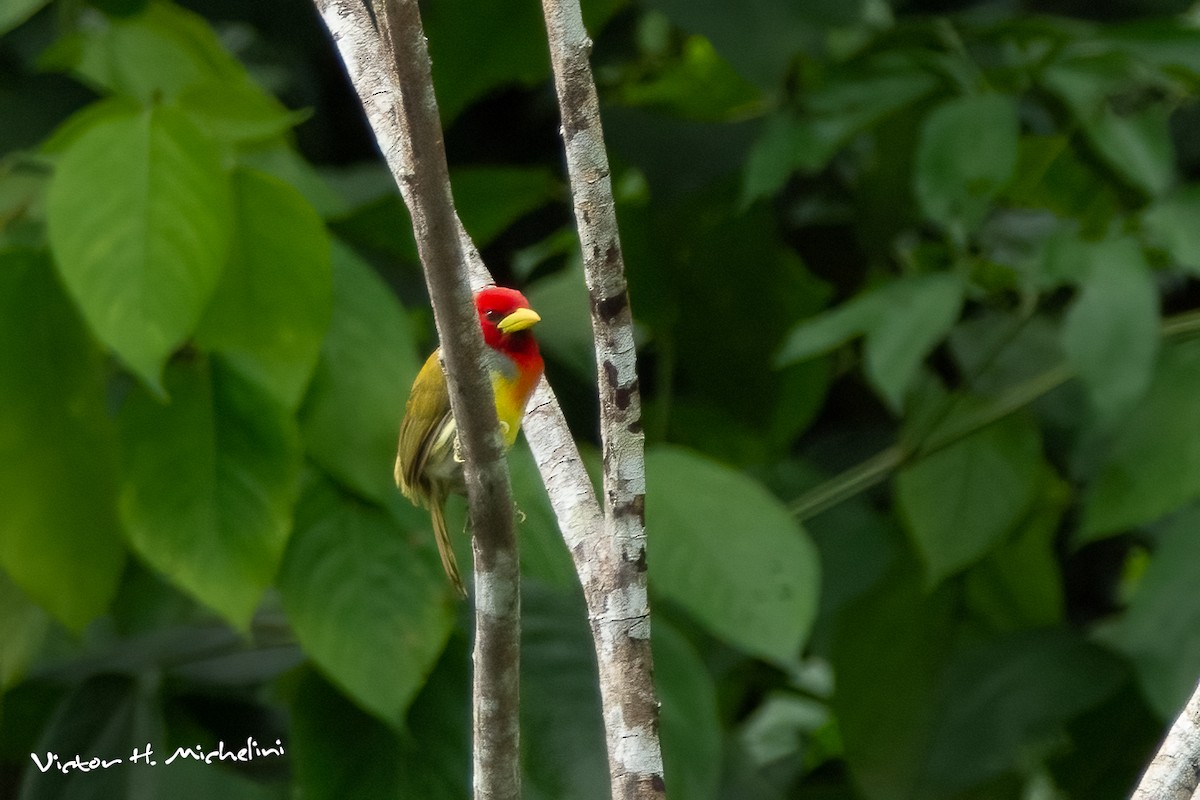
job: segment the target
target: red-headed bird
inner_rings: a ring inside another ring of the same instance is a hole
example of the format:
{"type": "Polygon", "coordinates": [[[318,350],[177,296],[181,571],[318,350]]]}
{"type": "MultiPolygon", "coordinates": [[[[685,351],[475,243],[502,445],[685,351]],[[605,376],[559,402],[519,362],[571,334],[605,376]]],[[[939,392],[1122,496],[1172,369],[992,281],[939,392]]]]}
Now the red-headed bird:
{"type": "MultiPolygon", "coordinates": [[[[457,566],[444,515],[444,503],[450,492],[464,493],[462,464],[446,379],[441,365],[439,348],[430,355],[414,381],[401,424],[394,479],[402,493],[416,505],[429,507],[438,548],[446,574],[459,593],[466,594],[457,566]]],[[[511,447],[515,441],[525,407],[543,372],[543,361],[530,328],[541,320],[520,291],[493,286],[476,293],[475,304],[485,343],[485,362],[494,390],[497,415],[506,448],[511,447]]]]}

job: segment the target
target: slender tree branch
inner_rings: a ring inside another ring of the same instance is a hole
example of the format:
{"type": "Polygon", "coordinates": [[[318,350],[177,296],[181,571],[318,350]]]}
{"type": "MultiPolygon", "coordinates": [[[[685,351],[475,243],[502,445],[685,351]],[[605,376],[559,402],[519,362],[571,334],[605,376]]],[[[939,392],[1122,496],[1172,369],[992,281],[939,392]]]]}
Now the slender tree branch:
{"type": "MultiPolygon", "coordinates": [[[[910,446],[899,444],[892,445],[804,493],[789,506],[800,521],[814,517],[832,507],[885,481],[896,469],[946,448],[1021,409],[1075,377],[1075,372],[1066,363],[1060,363],[1008,389],[983,408],[952,425],[935,428],[926,439],[910,446]]],[[[1200,334],[1200,311],[1189,311],[1163,319],[1160,331],[1162,338],[1167,340],[1200,334]]]]}
{"type": "Polygon", "coordinates": [[[454,208],[427,47],[416,0],[388,0],[374,10],[378,29],[368,25],[367,8],[355,0],[316,1],[353,75],[356,69],[379,82],[373,87],[355,82],[372,122],[384,124],[375,130],[408,207],[434,313],[462,455],[473,536],[475,580],[475,637],[473,682],[474,796],[482,800],[517,800],[521,797],[519,731],[520,578],[510,485],[491,384],[484,369],[484,345],[473,303],[460,224],[454,208]],[[378,30],[378,39],[367,32],[378,30]]]}
{"type": "Polygon", "coordinates": [[[1200,684],[1195,691],[1169,730],[1159,750],[1148,766],[1131,796],[1131,800],[1188,800],[1200,792],[1198,785],[1200,781],[1200,684]]]}
{"type": "MultiPolygon", "coordinates": [[[[638,530],[632,535],[610,535],[587,473],[551,387],[543,380],[535,393],[523,423],[561,530],[587,592],[600,670],[608,690],[602,693],[611,764],[623,770],[623,782],[649,785],[652,797],[662,795],[661,759],[657,740],[657,705],[650,680],[649,631],[645,595],[640,514],[644,479],[625,480],[620,489],[633,489],[620,517],[638,517],[638,530]],[[618,579],[622,564],[636,575],[632,586],[618,579]],[[619,690],[628,674],[633,691],[619,690]],[[621,698],[636,698],[636,703],[621,703],[621,698]],[[605,594],[606,587],[622,591],[605,594]]],[[[389,62],[390,54],[363,0],[315,0],[338,48],[388,164],[403,191],[414,168],[414,147],[402,116],[394,111],[403,95],[401,78],[389,62]]],[[[597,362],[617,368],[616,379],[601,371],[603,394],[611,406],[625,412],[626,428],[640,454],[639,402],[634,384],[631,396],[628,380],[634,375],[632,337],[616,332],[611,337],[613,358],[600,357],[597,362]]],[[[475,289],[494,282],[457,217],[453,223],[462,258],[475,289]]],[[[624,280],[619,271],[618,292],[606,276],[589,284],[600,288],[592,297],[607,301],[594,305],[594,312],[628,317],[628,306],[616,309],[614,297],[624,302],[624,280]]],[[[612,203],[605,163],[603,169],[610,216],[612,203]]],[[[618,265],[620,256],[613,223],[612,238],[618,265]]],[[[626,447],[620,435],[605,440],[626,447]]],[[[594,87],[588,70],[587,81],[594,102],[594,87]]],[[[622,463],[616,456],[609,463],[622,463]]]]}
{"type": "Polygon", "coordinates": [[[588,58],[591,48],[578,0],[542,0],[562,125],[561,129],[583,256],[597,359],[604,472],[604,547],[582,552],[571,547],[588,606],[599,662],[600,682],[605,714],[613,798],[660,798],[666,796],[658,733],[658,704],[653,685],[649,606],[646,584],[644,511],[645,491],[644,441],[632,322],[608,164],[602,131],[597,93],[588,58]]]}

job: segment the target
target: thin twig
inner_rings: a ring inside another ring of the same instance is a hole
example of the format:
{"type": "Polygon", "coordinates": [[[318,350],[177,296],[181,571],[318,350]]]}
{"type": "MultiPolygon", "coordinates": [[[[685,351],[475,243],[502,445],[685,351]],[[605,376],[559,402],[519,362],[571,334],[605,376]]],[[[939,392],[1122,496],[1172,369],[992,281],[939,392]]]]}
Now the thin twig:
{"type": "MultiPolygon", "coordinates": [[[[985,406],[952,425],[936,428],[923,440],[911,446],[892,445],[804,493],[790,505],[790,510],[802,522],[885,481],[897,469],[948,447],[1023,408],[1075,377],[1075,372],[1068,364],[1060,363],[1008,389],[985,406]]],[[[1167,340],[1200,334],[1200,311],[1189,311],[1163,319],[1160,330],[1161,337],[1167,340]]]]}
{"type": "Polygon", "coordinates": [[[355,83],[373,124],[382,123],[375,131],[408,207],[434,313],[462,457],[473,536],[475,577],[475,637],[473,682],[474,796],[482,800],[516,800],[520,799],[519,688],[520,582],[510,485],[491,384],[484,369],[483,342],[473,303],[461,226],[454,208],[427,47],[416,0],[388,0],[374,10],[378,30],[370,22],[367,7],[355,0],[316,0],[353,77],[363,73],[378,82],[374,85],[355,83]]]}
{"type": "Polygon", "coordinates": [[[646,585],[644,504],[645,500],[644,441],[632,322],[608,163],[601,126],[597,92],[589,62],[591,43],[584,26],[578,0],[542,0],[562,124],[561,128],[583,258],[597,359],[604,475],[604,547],[588,551],[571,548],[588,606],[599,663],[600,685],[605,718],[613,798],[661,798],[666,796],[658,731],[658,701],[653,687],[649,605],[646,585]]]}

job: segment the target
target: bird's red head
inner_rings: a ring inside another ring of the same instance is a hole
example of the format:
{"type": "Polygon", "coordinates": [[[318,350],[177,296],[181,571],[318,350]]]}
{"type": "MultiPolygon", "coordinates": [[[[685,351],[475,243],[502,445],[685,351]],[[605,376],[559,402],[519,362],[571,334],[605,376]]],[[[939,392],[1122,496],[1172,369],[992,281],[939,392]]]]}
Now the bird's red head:
{"type": "Polygon", "coordinates": [[[537,345],[530,328],[540,321],[540,316],[533,311],[524,295],[518,291],[503,287],[489,287],[475,294],[475,302],[485,342],[489,347],[508,355],[516,361],[541,361],[537,345]]]}

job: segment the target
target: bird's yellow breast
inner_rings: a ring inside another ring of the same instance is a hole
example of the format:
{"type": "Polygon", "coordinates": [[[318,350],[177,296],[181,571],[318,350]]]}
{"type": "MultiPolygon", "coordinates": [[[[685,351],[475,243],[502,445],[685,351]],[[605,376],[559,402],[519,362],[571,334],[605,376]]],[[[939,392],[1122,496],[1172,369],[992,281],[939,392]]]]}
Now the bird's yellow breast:
{"type": "Polygon", "coordinates": [[[506,447],[511,447],[516,440],[527,397],[522,388],[519,377],[511,379],[498,372],[492,372],[491,376],[496,405],[497,415],[506,447]]]}

